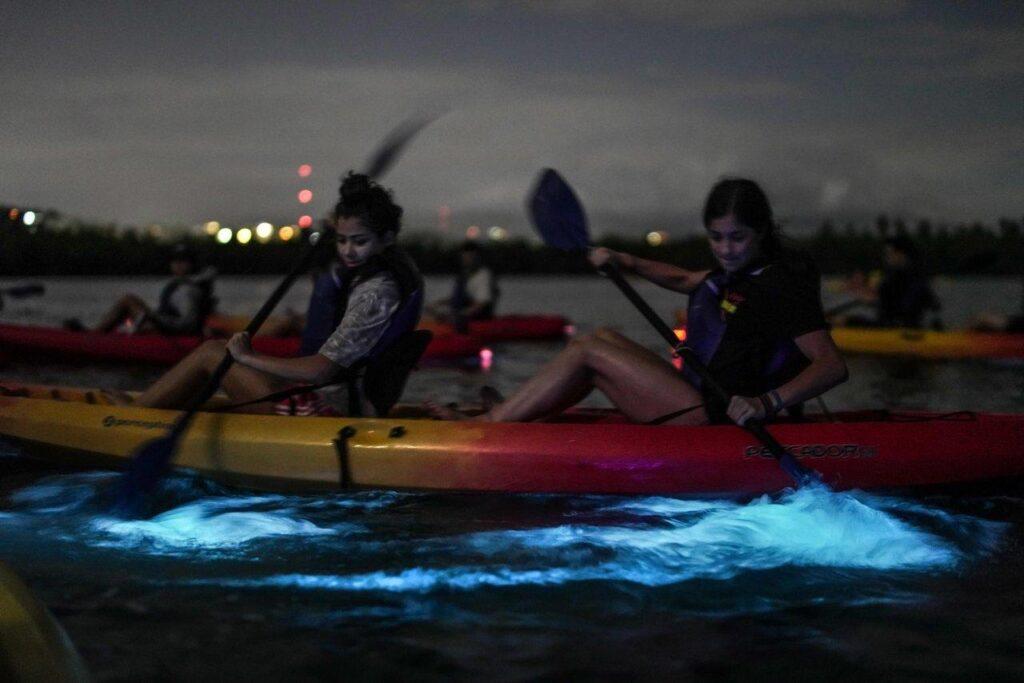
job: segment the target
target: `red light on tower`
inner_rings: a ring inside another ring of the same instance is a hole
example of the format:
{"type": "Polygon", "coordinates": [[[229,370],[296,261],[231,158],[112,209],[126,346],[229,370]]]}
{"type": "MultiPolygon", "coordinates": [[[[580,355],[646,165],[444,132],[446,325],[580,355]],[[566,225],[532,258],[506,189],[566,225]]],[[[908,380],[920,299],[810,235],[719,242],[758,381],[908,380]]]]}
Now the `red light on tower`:
{"type": "Polygon", "coordinates": [[[298,167],[298,173],[299,177],[305,178],[310,176],[312,172],[312,167],[308,164],[303,164],[298,167]]]}
{"type": "Polygon", "coordinates": [[[312,224],[313,220],[310,215],[302,215],[298,220],[298,224],[300,228],[309,228],[312,224]]]}
{"type": "Polygon", "coordinates": [[[308,189],[303,189],[298,192],[297,198],[299,202],[305,204],[310,202],[313,197],[312,191],[308,189]]]}

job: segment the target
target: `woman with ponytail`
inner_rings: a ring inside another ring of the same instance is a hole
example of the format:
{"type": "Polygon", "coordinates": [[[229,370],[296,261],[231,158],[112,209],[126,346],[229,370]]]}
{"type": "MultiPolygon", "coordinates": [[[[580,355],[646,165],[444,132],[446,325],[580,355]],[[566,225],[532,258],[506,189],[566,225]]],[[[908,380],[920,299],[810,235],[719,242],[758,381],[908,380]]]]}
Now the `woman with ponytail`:
{"type": "Polygon", "coordinates": [[[215,340],[205,342],[138,397],[134,404],[149,407],[173,408],[185,404],[204,383],[228,351],[236,360],[221,385],[233,402],[242,403],[281,393],[292,394],[279,401],[269,400],[248,405],[245,412],[313,415],[347,414],[366,409],[358,395],[354,369],[385,348],[405,332],[416,328],[422,307],[422,279],[415,265],[395,243],[401,226],[402,208],[393,202],[391,193],[365,175],[350,173],[343,179],[332,218],[337,259],[315,285],[300,356],[292,358],[272,357],[254,351],[247,333],[234,334],[227,342],[215,340]],[[308,389],[297,393],[290,390],[309,384],[308,389]]]}
{"type": "MultiPolygon", "coordinates": [[[[612,330],[603,329],[577,339],[514,394],[473,419],[496,421],[529,421],[554,415],[579,402],[596,387],[631,421],[654,424],[699,424],[769,420],[782,410],[820,394],[847,379],[846,365],[827,330],[820,297],[820,274],[806,258],[783,247],[766,193],[751,179],[725,179],[714,185],[705,202],[703,221],[711,251],[719,266],[713,270],[696,271],[603,248],[592,249],[589,257],[595,268],[612,264],[664,288],[689,295],[687,342],[732,397],[727,406],[702,389],[699,377],[685,370],[681,373],[659,355],[612,330]]],[[[447,420],[466,417],[433,401],[426,406],[437,417],[447,420]]]]}

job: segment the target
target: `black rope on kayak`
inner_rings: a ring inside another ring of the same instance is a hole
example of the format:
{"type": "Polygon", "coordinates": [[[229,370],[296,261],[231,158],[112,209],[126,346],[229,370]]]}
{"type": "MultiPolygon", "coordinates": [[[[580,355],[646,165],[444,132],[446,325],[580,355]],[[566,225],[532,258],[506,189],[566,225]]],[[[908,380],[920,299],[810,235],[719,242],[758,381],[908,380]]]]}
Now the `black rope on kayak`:
{"type": "Polygon", "coordinates": [[[911,415],[896,413],[889,413],[889,417],[894,421],[901,422],[921,422],[944,421],[973,421],[977,420],[978,414],[974,411],[962,410],[936,415],[923,416],[917,415],[911,415]]]}
{"type": "Polygon", "coordinates": [[[334,443],[339,462],[339,484],[342,489],[347,489],[351,480],[351,475],[349,467],[348,448],[348,440],[357,433],[356,428],[348,424],[338,432],[338,436],[334,439],[334,443]]]}
{"type": "Polygon", "coordinates": [[[327,382],[311,385],[302,385],[271,393],[258,398],[221,407],[211,412],[229,412],[240,408],[265,402],[277,402],[296,395],[317,390],[324,387],[340,383],[336,378],[327,382]]]}
{"type": "Polygon", "coordinates": [[[645,422],[642,424],[654,426],[663,424],[668,421],[693,411],[704,406],[704,403],[700,403],[689,407],[666,414],[645,422]]]}

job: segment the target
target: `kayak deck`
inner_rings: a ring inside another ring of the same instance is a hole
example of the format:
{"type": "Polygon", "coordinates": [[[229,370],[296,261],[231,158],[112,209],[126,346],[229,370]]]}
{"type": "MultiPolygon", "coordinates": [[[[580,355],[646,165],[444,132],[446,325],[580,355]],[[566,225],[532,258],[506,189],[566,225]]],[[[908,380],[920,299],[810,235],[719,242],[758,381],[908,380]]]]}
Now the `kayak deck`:
{"type": "MultiPolygon", "coordinates": [[[[745,431],[734,426],[681,427],[636,425],[607,410],[575,410],[556,421],[539,423],[446,422],[424,419],[420,409],[404,405],[387,418],[295,417],[200,412],[182,440],[174,464],[221,481],[274,490],[369,488],[560,493],[655,494],[753,494],[773,491],[793,485],[772,457],[745,431]]],[[[1024,476],[1024,415],[959,413],[953,414],[868,412],[836,414],[839,421],[790,422],[770,426],[773,435],[834,488],[889,488],[961,483],[1024,476]]],[[[0,435],[23,445],[28,453],[78,467],[123,467],[136,448],[164,434],[179,412],[112,405],[96,390],[8,385],[0,400],[0,435]]]]}

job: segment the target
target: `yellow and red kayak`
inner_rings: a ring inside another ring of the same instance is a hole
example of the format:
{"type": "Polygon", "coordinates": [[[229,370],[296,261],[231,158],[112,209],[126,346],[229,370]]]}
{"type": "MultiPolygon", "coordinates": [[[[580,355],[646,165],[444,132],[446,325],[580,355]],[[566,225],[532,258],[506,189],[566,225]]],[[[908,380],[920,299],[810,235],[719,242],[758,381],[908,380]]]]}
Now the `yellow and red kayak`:
{"type": "Polygon", "coordinates": [[[832,337],[843,351],[854,353],[909,356],[934,359],[993,358],[1024,358],[1024,334],[1010,333],[980,332],[963,330],[949,331],[938,331],[918,329],[836,327],[831,330],[832,337]]]}
{"type": "MultiPolygon", "coordinates": [[[[148,363],[162,365],[169,365],[177,362],[202,343],[203,338],[191,336],[170,336],[151,334],[134,335],[118,333],[85,332],[38,326],[16,325],[0,325],[0,352],[12,355],[42,355],[49,358],[148,363]]],[[[448,359],[474,357],[483,349],[483,341],[474,335],[438,334],[433,338],[424,355],[424,359],[448,359]]],[[[298,351],[301,341],[296,337],[279,337],[257,336],[253,340],[253,348],[262,353],[283,357],[294,356],[298,351]]]]}
{"type": "Polygon", "coordinates": [[[43,604],[36,599],[29,589],[9,567],[0,561],[0,680],[11,683],[66,682],[89,681],[87,670],[67,635],[43,604]]]}
{"type": "MultiPolygon", "coordinates": [[[[445,422],[427,419],[416,409],[400,406],[387,418],[292,417],[200,412],[182,440],[174,464],[217,480],[271,490],[370,488],[510,492],[630,494],[753,494],[778,490],[793,484],[772,457],[744,430],[734,426],[682,427],[631,424],[607,410],[577,410],[552,423],[445,422]]],[[[836,414],[836,421],[812,420],[771,425],[773,435],[835,489],[909,487],[1024,478],[1024,415],[866,411],[836,414]]],[[[178,415],[176,411],[109,405],[98,391],[3,383],[0,399],[0,437],[21,445],[25,453],[80,467],[123,467],[132,452],[145,442],[163,435],[178,415]]]]}

